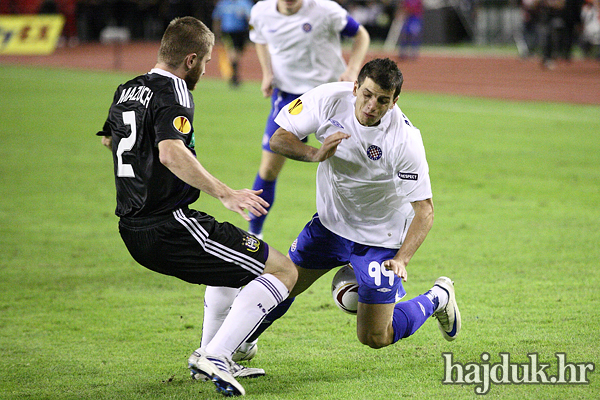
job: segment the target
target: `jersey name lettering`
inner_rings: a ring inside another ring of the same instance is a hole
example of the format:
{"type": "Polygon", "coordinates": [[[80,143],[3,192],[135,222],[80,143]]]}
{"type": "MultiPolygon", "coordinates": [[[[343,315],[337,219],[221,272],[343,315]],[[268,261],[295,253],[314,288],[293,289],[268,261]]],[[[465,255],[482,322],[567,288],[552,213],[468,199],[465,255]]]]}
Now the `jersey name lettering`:
{"type": "Polygon", "coordinates": [[[147,109],[149,102],[153,95],[153,93],[148,87],[144,86],[139,86],[135,87],[131,87],[123,91],[117,104],[119,104],[128,101],[138,101],[144,105],[147,109]]]}

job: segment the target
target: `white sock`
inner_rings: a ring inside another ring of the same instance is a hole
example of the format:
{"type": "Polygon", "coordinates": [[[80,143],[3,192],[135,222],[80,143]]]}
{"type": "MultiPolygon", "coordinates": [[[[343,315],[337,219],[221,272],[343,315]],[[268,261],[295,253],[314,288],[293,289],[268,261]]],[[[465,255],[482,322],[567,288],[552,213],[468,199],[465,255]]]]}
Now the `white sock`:
{"type": "Polygon", "coordinates": [[[271,274],[264,274],[255,279],[243,288],[235,299],[229,313],[218,331],[204,349],[208,354],[217,355],[223,355],[230,358],[235,350],[251,335],[268,313],[289,295],[287,288],[281,281],[271,274]]]}
{"type": "Polygon", "coordinates": [[[202,329],[202,334],[201,347],[205,348],[212,339],[220,327],[227,316],[232,304],[242,288],[217,287],[207,286],[206,289],[204,299],[204,313],[202,329]]]}
{"type": "Polygon", "coordinates": [[[439,303],[437,309],[434,311],[436,312],[445,307],[448,302],[449,298],[448,293],[443,289],[439,286],[434,285],[431,290],[431,291],[438,299],[439,303]]]}

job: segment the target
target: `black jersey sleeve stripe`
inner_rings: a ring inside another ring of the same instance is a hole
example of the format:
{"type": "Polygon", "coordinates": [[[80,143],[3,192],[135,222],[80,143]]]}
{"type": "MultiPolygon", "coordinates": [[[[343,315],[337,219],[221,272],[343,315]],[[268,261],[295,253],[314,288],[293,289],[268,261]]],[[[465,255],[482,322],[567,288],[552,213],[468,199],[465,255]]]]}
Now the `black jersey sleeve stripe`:
{"type": "Polygon", "coordinates": [[[181,223],[199,243],[206,252],[215,256],[225,261],[236,264],[258,276],[262,274],[264,269],[264,264],[244,254],[228,248],[217,242],[208,239],[208,234],[201,225],[195,218],[188,218],[180,208],[172,213],[177,221],[181,223]]]}
{"type": "Polygon", "coordinates": [[[191,106],[188,93],[187,86],[183,80],[181,79],[174,79],[175,89],[177,97],[178,103],[183,106],[189,108],[191,106]]]}

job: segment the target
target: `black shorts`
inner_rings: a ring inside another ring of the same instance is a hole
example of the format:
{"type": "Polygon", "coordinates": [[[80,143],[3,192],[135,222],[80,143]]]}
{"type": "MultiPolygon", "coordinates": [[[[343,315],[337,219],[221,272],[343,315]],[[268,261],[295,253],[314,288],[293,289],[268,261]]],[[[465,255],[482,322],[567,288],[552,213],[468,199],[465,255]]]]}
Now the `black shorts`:
{"type": "Polygon", "coordinates": [[[266,243],[229,223],[219,223],[211,216],[195,210],[179,209],[166,216],[131,219],[121,218],[119,224],[119,231],[126,246],[133,258],[146,268],[167,275],[171,275],[191,283],[215,286],[242,287],[263,273],[269,250],[266,243]]]}
{"type": "Polygon", "coordinates": [[[240,52],[242,52],[249,37],[249,31],[240,31],[238,32],[223,32],[223,36],[226,40],[230,41],[233,47],[240,52]]]}

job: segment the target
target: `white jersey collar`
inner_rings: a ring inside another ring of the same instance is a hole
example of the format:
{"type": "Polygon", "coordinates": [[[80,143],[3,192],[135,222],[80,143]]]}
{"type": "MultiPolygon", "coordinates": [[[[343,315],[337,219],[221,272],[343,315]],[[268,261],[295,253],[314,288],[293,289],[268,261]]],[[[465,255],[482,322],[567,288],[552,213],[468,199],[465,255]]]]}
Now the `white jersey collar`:
{"type": "Polygon", "coordinates": [[[187,85],[185,81],[181,78],[178,77],[172,73],[163,69],[159,68],[154,68],[148,73],[155,73],[163,76],[172,78],[173,79],[182,82],[184,86],[185,84],[185,88],[187,91],[187,85]]]}

